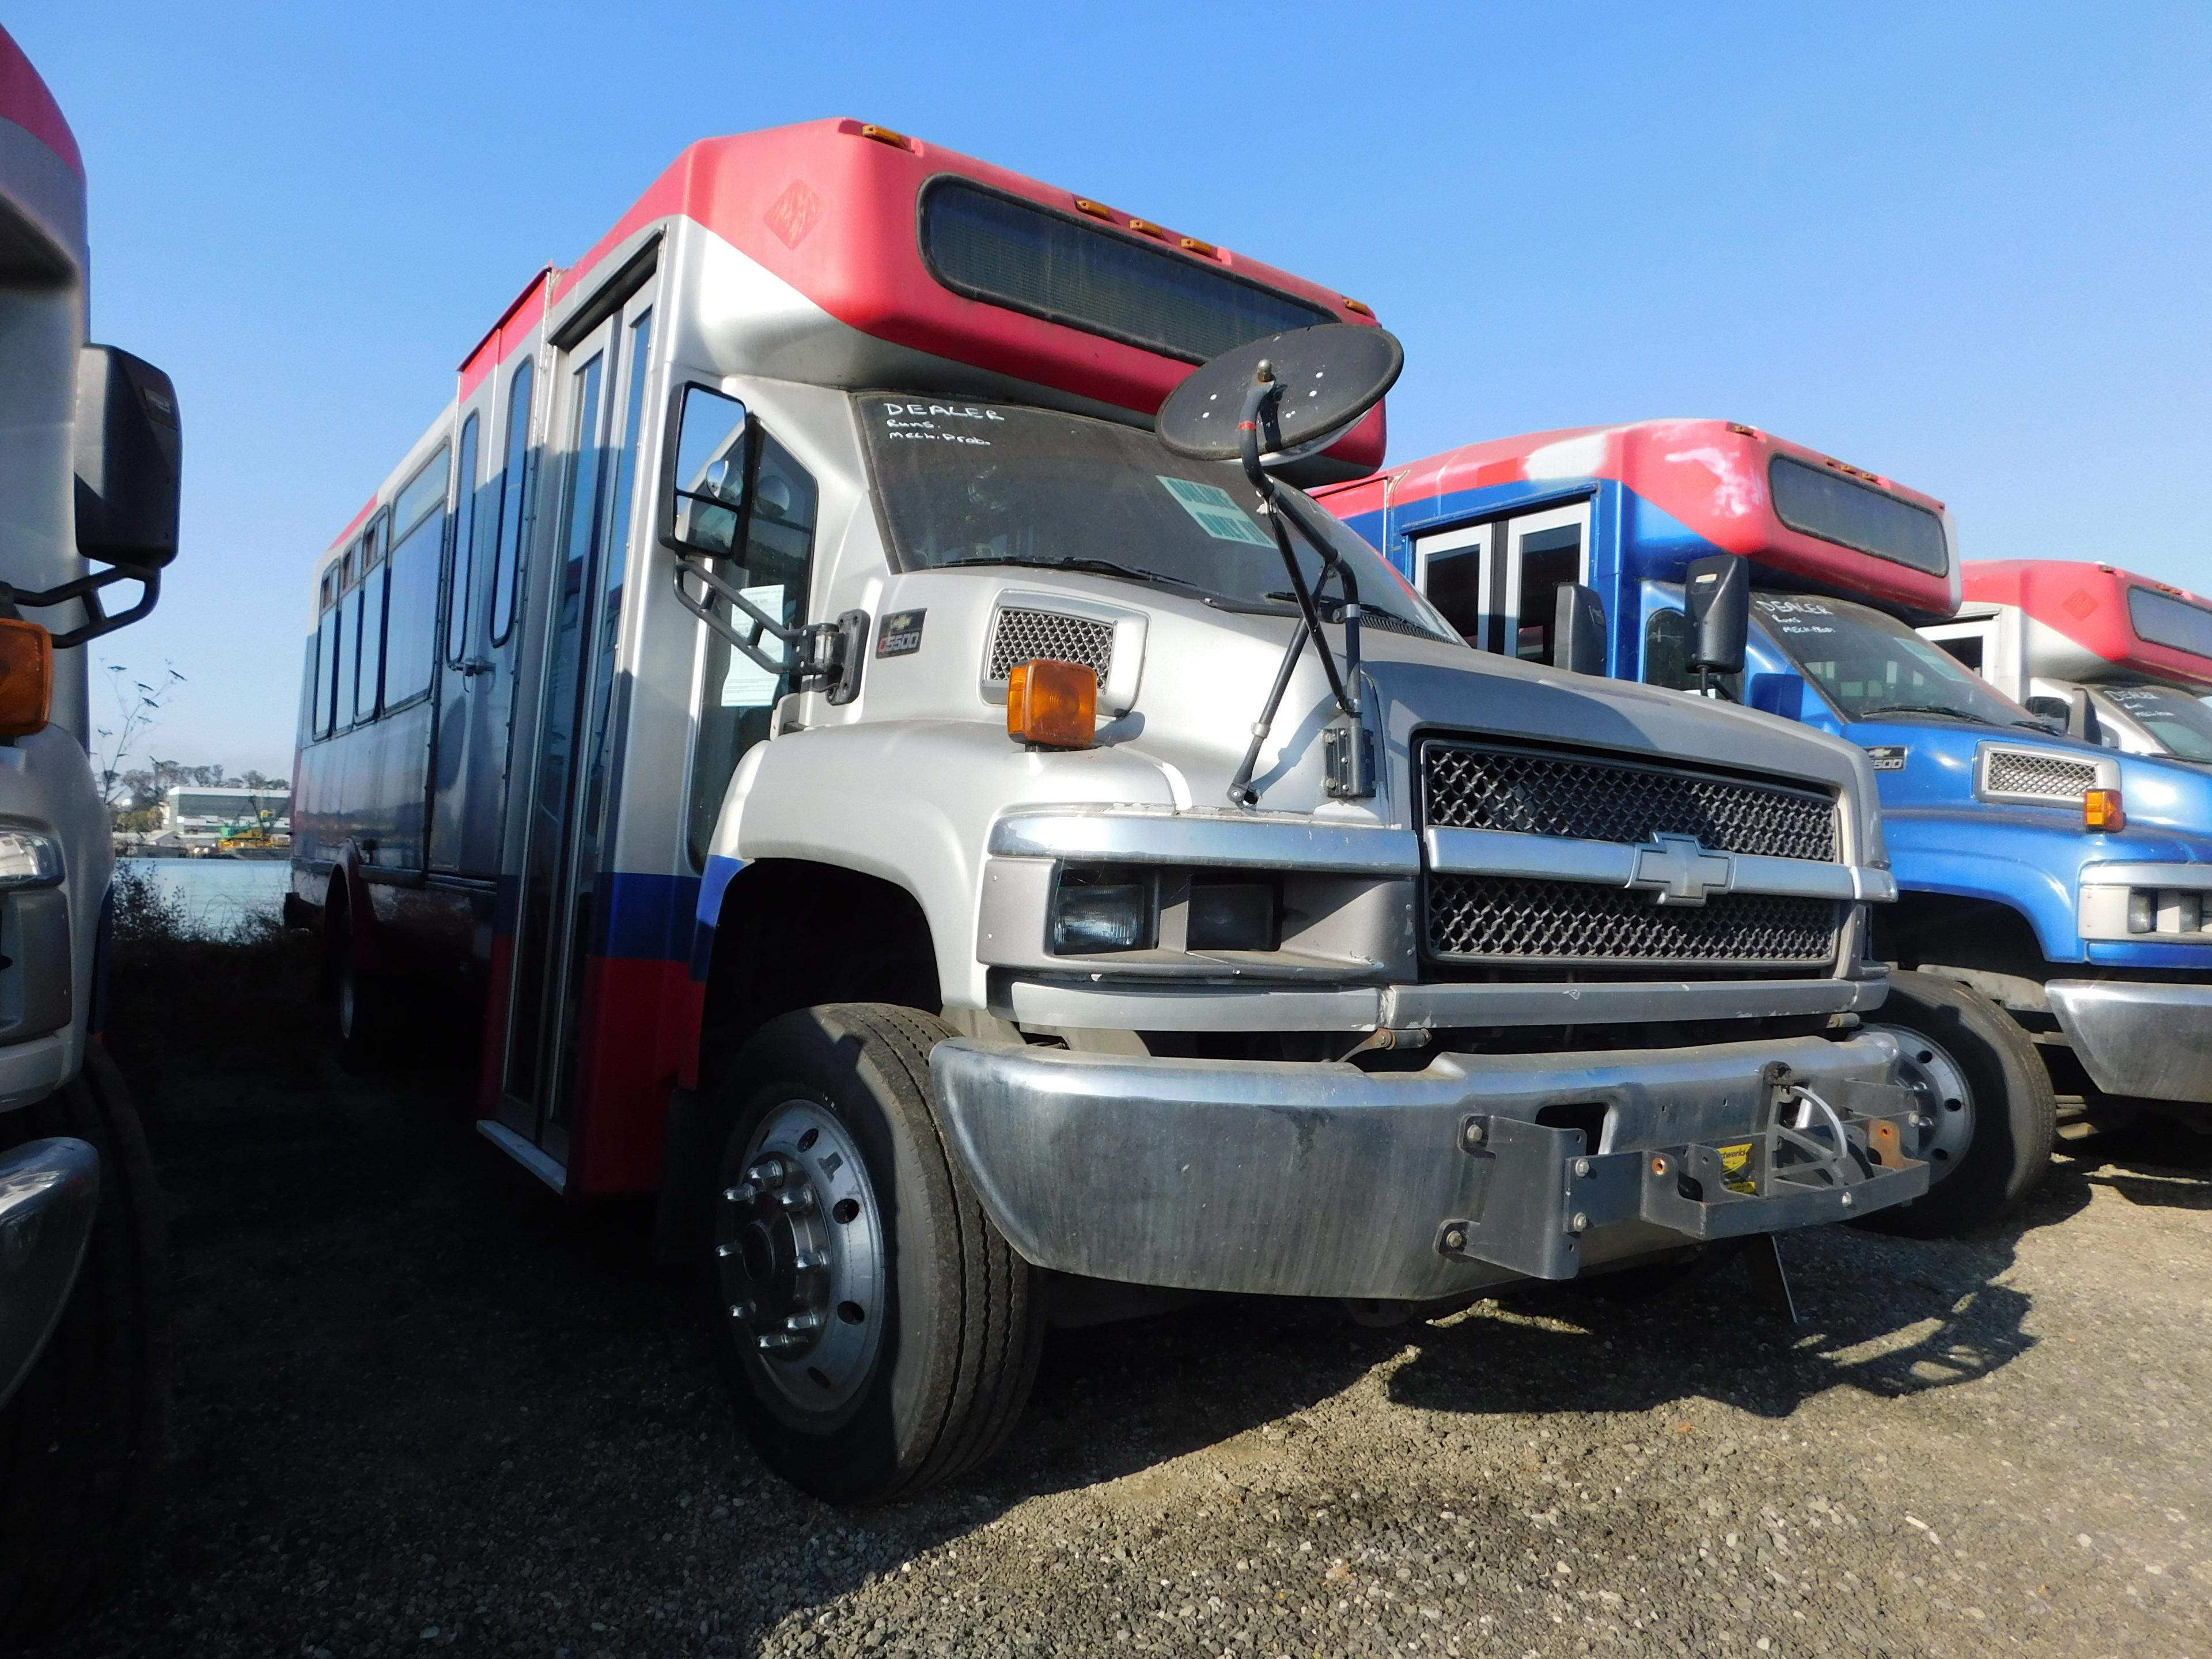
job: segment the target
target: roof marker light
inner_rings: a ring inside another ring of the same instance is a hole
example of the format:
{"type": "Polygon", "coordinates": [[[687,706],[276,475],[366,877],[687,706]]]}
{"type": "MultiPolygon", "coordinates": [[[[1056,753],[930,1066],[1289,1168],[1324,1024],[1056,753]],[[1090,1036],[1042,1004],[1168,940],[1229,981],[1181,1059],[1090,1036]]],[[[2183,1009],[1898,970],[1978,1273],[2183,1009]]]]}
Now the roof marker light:
{"type": "Polygon", "coordinates": [[[2122,799],[2122,792],[2118,788],[2093,788],[2085,792],[2083,798],[2084,830],[2116,832],[2124,829],[2126,821],[2122,799]]]}
{"type": "Polygon", "coordinates": [[[1348,296],[1342,296],[1342,303],[1346,309],[1362,316],[1372,318],[1375,314],[1371,307],[1361,301],[1348,296]]]}
{"type": "Polygon", "coordinates": [[[1074,200],[1077,210],[1086,215],[1110,222],[1116,220],[1120,216],[1114,210],[1097,202],[1086,198],[1077,197],[1074,200]]]}
{"type": "Polygon", "coordinates": [[[1127,229],[1164,240],[1169,234],[1160,226],[1152,222],[1132,216],[1127,222],[1127,229]]]}
{"type": "Polygon", "coordinates": [[[1216,246],[1199,239],[1185,235],[1180,238],[1178,245],[1186,252],[1208,258],[1218,257],[1218,250],[1216,246]]]}
{"type": "Polygon", "coordinates": [[[894,147],[911,150],[916,148],[914,141],[906,135],[891,129],[874,125],[862,125],[859,129],[860,136],[894,147]]]}

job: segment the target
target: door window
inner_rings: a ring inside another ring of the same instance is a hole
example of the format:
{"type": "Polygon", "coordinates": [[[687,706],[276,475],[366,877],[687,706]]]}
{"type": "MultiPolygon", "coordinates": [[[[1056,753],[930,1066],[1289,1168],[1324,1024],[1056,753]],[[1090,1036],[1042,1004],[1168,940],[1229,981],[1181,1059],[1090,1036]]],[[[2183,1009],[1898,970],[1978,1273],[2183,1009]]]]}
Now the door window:
{"type": "Polygon", "coordinates": [[[467,657],[473,575],[480,417],[472,412],[463,425],[458,453],[451,577],[447,585],[447,657],[449,663],[459,667],[467,657]]]}
{"type": "MultiPolygon", "coordinates": [[[[817,482],[772,435],[755,426],[744,495],[743,558],[713,561],[716,575],[744,592],[750,602],[790,627],[805,621],[818,501],[817,482]]],[[[791,674],[763,669],[712,630],[708,630],[689,814],[689,841],[694,865],[702,868],[724,794],[738,762],[749,749],[769,736],[775,703],[791,690],[791,674]]],[[[728,615],[727,601],[713,599],[718,614],[728,615]]],[[[775,651],[778,642],[763,635],[763,649],[775,651]]]]}
{"type": "Polygon", "coordinates": [[[1559,587],[1588,580],[1587,537],[1589,509],[1586,502],[1524,516],[1508,521],[1506,611],[1511,653],[1524,660],[1549,662],[1559,587]]]}
{"type": "Polygon", "coordinates": [[[1497,526],[1485,524],[1422,538],[1416,543],[1416,586],[1466,641],[1480,648],[1496,648],[1486,628],[1494,609],[1490,598],[1497,526]]]}
{"type": "Polygon", "coordinates": [[[534,470],[530,464],[529,433],[532,414],[534,374],[532,362],[526,358],[517,367],[509,386],[504,461],[499,483],[496,532],[490,596],[490,638],[494,644],[504,644],[510,635],[522,562],[521,544],[527,526],[534,470]]]}

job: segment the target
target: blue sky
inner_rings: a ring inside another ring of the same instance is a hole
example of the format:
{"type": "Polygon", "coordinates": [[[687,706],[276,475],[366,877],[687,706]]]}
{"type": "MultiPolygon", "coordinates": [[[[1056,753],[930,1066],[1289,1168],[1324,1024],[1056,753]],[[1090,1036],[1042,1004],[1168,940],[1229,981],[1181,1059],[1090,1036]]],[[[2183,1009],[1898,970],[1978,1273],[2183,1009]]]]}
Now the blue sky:
{"type": "Polygon", "coordinates": [[[684,144],[698,136],[844,113],[915,132],[1269,259],[1369,301],[1407,345],[1408,368],[1391,403],[1392,459],[1541,427],[1686,414],[1751,422],[1945,498],[1968,556],[2100,557],[2203,591],[2212,589],[2212,7],[1389,6],[617,4],[52,4],[4,15],[70,118],[88,161],[94,240],[94,334],[156,361],[174,375],[188,425],[185,548],[155,617],[106,642],[141,678],[170,661],[187,677],[151,740],[164,757],[288,771],[309,563],[450,394],[458,360],[538,264],[577,257],[684,144]]]}

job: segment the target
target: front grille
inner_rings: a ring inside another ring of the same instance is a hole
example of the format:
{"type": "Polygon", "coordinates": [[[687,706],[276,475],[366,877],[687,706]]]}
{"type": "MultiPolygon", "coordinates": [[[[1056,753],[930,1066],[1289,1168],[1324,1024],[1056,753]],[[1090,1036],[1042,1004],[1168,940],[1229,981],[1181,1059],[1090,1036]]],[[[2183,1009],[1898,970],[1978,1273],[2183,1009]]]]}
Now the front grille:
{"type": "Polygon", "coordinates": [[[1986,752],[1983,787],[1984,794],[2077,803],[2095,783],[2097,773],[2094,763],[2036,750],[1992,749],[1986,752]]]}
{"type": "Polygon", "coordinates": [[[1423,817],[1425,824],[1636,844],[1663,833],[1694,836],[1709,850],[1830,862],[1838,857],[1833,798],[1817,791],[1749,781],[1712,774],[1431,738],[1422,745],[1423,817]]]}
{"type": "Polygon", "coordinates": [[[1825,967],[1834,958],[1840,907],[1828,900],[1749,893],[1717,894],[1702,906],[1661,906],[1644,892],[1575,882],[1485,876],[1431,875],[1427,881],[1426,937],[1431,957],[1454,962],[1518,964],[1544,963],[1806,969],[1825,967]]]}
{"type": "Polygon", "coordinates": [[[988,679],[994,684],[1007,682],[1013,666],[1038,659],[1072,662],[1091,668],[1103,682],[1109,677],[1112,661],[1114,629],[1110,623],[1061,613],[1009,606],[999,611],[991,645],[988,679]]]}

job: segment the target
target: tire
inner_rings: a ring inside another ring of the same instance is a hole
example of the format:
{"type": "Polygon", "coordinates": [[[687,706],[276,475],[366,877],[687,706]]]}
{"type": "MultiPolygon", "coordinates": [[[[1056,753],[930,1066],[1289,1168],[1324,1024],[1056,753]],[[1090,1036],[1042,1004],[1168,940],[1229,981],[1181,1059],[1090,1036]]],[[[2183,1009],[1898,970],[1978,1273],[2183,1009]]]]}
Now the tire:
{"type": "Polygon", "coordinates": [[[1900,1044],[1900,1075],[1921,1097],[1923,1129],[1908,1152],[1931,1163],[1930,1190],[1911,1205],[1882,1211],[1858,1224],[1892,1234],[1923,1238],[1949,1237],[1989,1224],[2016,1208],[2041,1180],[2049,1167],[2056,1135],[2056,1105],[2048,1073],[2032,1041],[2016,1023],[1990,1000],[1954,983],[1915,972],[1893,973],[1887,998],[1864,1029],[1889,1031],[1900,1044]]]}
{"type": "Polygon", "coordinates": [[[936,1115],[927,1054],[951,1030],[933,1016],[888,1004],[842,1004],[788,1012],[763,1025],[736,1057],[720,1095],[724,1134],[707,1243],[711,1331],[745,1429],[766,1464],[793,1485],[832,1504],[869,1505],[955,1479],[979,1466],[1004,1443],[1026,1402],[1041,1349],[1044,1321],[1036,1275],[993,1227],[950,1155],[936,1115]]]}
{"type": "Polygon", "coordinates": [[[381,977],[362,969],[356,949],[348,897],[342,889],[334,888],[327,908],[324,984],[329,1036],[341,1067],[356,1074],[377,1072],[388,1063],[391,1054],[391,988],[381,977]]]}
{"type": "Polygon", "coordinates": [[[148,1513],[166,1446],[170,1312],[165,1227],[149,1156],[136,1111],[111,1060],[95,1043],[80,1078],[41,1102],[0,1115],[0,1137],[10,1146],[49,1135],[70,1135],[93,1144],[100,1158],[98,1217],[76,1283],[47,1345],[0,1416],[0,1647],[11,1647],[46,1632],[113,1581],[131,1554],[148,1513]]]}

